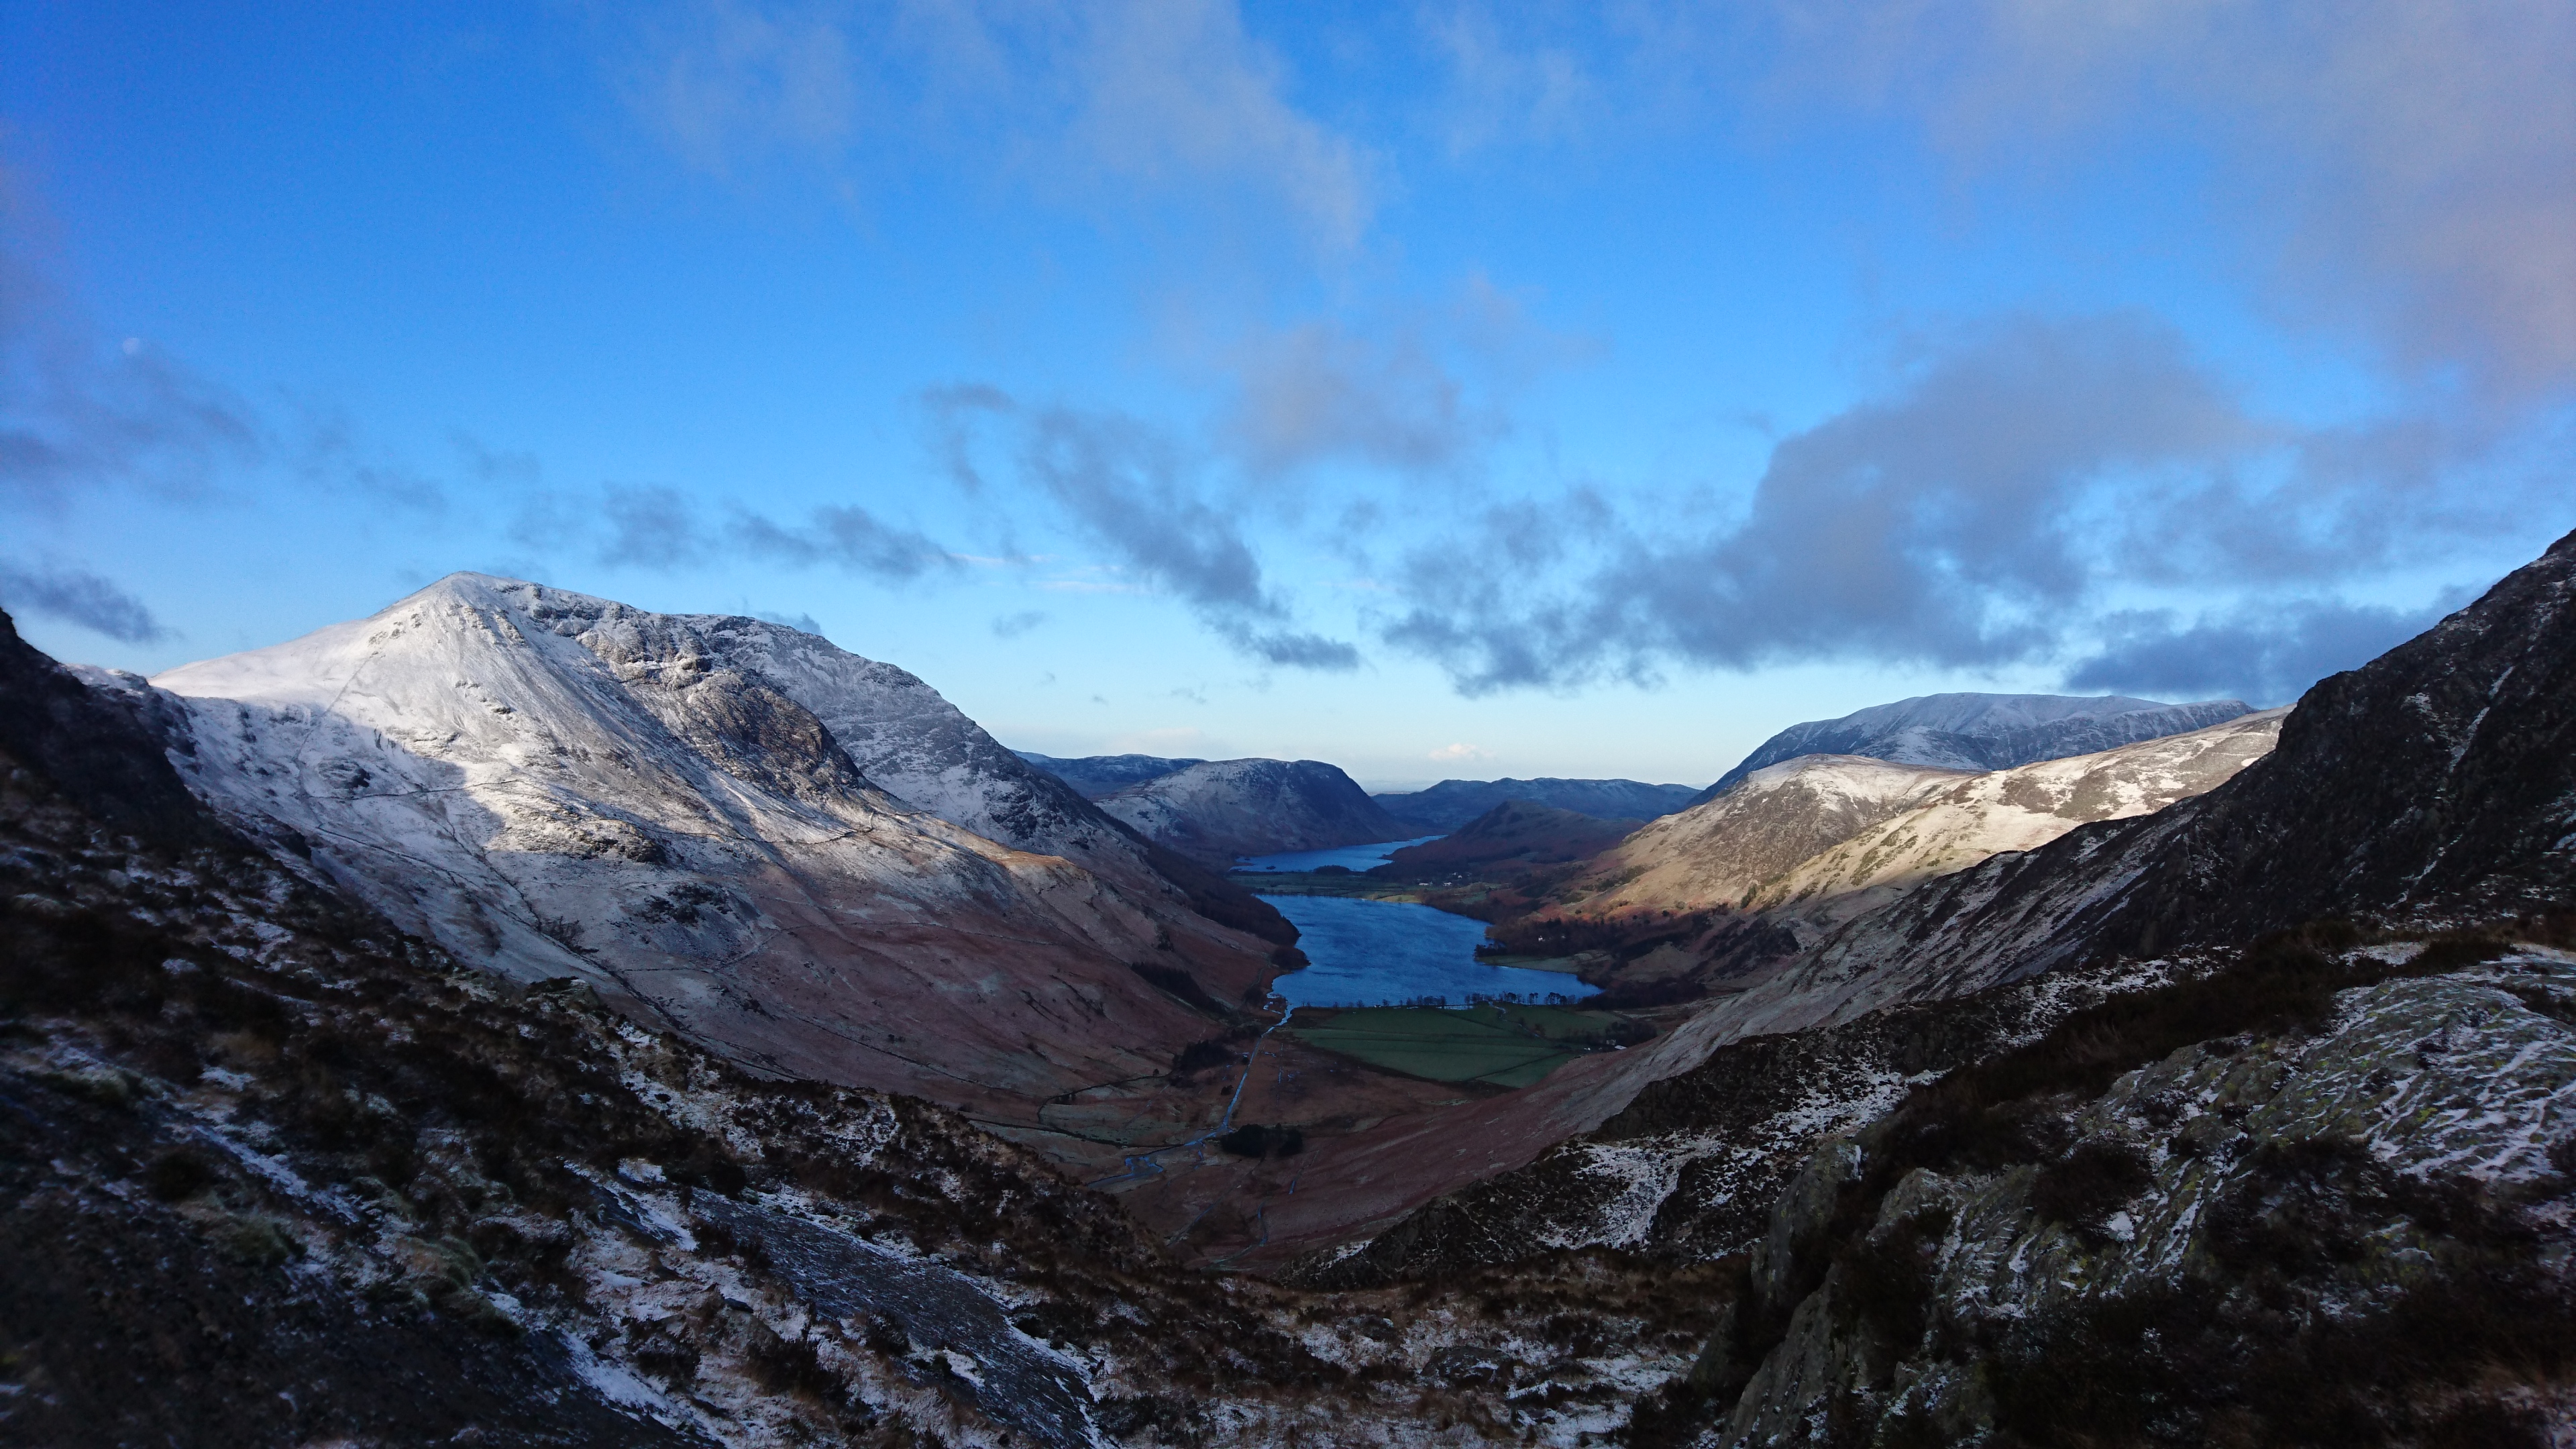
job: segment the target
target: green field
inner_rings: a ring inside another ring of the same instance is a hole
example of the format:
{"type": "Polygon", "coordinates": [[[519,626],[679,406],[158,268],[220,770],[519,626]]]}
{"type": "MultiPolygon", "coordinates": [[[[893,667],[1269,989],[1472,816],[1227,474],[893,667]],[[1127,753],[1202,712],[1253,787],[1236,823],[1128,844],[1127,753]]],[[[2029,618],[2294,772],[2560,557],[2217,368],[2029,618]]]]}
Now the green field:
{"type": "Polygon", "coordinates": [[[1387,1008],[1312,1009],[1299,1012],[1281,1031],[1305,1043],[1387,1070],[1441,1082],[1475,1082],[1508,1088],[1532,1085],[1574,1056],[1595,1050],[1619,1019],[1610,1013],[1559,1007],[1483,1004],[1465,1009],[1387,1008]]]}

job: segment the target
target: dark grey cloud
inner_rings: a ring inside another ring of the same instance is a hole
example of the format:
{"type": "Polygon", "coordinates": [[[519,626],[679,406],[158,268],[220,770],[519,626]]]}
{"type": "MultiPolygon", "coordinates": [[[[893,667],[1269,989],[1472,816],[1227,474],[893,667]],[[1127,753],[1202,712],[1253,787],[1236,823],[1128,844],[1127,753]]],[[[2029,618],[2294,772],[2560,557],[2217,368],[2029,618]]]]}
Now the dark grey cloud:
{"type": "Polygon", "coordinates": [[[665,570],[696,568],[730,557],[748,557],[796,568],[830,567],[892,584],[960,570],[959,558],[920,531],[886,522],[864,508],[851,505],[816,507],[799,523],[788,523],[736,506],[720,521],[692,494],[671,486],[605,484],[595,491],[518,487],[511,536],[522,545],[552,552],[585,550],[607,564],[665,570]]]}
{"type": "Polygon", "coordinates": [[[1109,552],[1125,573],[1182,600],[1213,632],[1247,655],[1278,666],[1332,670],[1356,668],[1360,658],[1354,645],[1295,629],[1287,603],[1266,584],[1258,555],[1244,532],[1240,512],[1214,504],[1204,493],[1197,462],[1166,432],[1125,415],[1057,407],[1026,408],[994,388],[976,385],[926,392],[934,452],[962,490],[981,495],[996,485],[976,457],[983,430],[1000,429],[1011,458],[1010,482],[1047,500],[1083,537],[1109,552]]]}
{"type": "Polygon", "coordinates": [[[1049,615],[1043,611],[1027,610],[998,617],[992,620],[990,626],[992,632],[997,638],[1012,639],[1026,633],[1047,621],[1049,615]]]}
{"type": "MultiPolygon", "coordinates": [[[[1648,679],[1668,665],[1739,669],[1825,658],[1971,669],[2050,661],[2087,637],[2109,585],[2187,589],[2238,600],[2253,592],[2333,594],[2339,581],[2481,537],[2531,491],[2462,488],[2463,438],[2436,423],[2308,432],[2252,415],[2168,326],[2127,314],[2080,319],[2014,318],[1936,341],[1891,391],[1780,440],[1743,514],[1710,527],[1704,506],[1654,516],[1585,491],[1491,506],[1465,535],[1412,553],[1393,577],[1403,601],[1381,623],[1387,642],[1439,661],[1469,694],[1516,686],[1562,687],[1601,677],[1648,679]]],[[[2370,615],[2309,611],[2304,634],[2261,645],[2211,624],[2200,643],[2233,647],[2237,680],[2268,689],[2373,628],[2370,615]]],[[[2155,640],[2203,626],[2129,621],[2098,667],[2166,660],[2155,640]]]]}
{"type": "Polygon", "coordinates": [[[1741,669],[1783,660],[1848,656],[1965,667],[2025,658],[2052,643],[2058,612],[2085,596],[2101,547],[2138,528],[2141,501],[2160,519],[2168,502],[2264,436],[2168,330],[2134,316],[2067,322],[2020,318],[1981,330],[1919,368],[1901,388],[1780,441],[1742,519],[1718,526],[1617,517],[1597,494],[1491,509],[1474,541],[1415,553],[1402,576],[1413,606],[1389,625],[1388,639],[1441,660],[1465,689],[1565,684],[1598,674],[1647,675],[1660,659],[1741,669]],[[1572,589],[1536,587],[1562,557],[1590,570],[1572,589]]]}
{"type": "Polygon", "coordinates": [[[2196,618],[2188,622],[2172,611],[2120,612],[2105,619],[2100,652],[2079,662],[2066,676],[2066,687],[2077,692],[2102,691],[2160,697],[2236,696],[2266,707],[2291,702],[2320,678],[2361,665],[2430,627],[2448,611],[2447,606],[2411,611],[2330,601],[2291,601],[2196,618]]]}
{"type": "Polygon", "coordinates": [[[751,555],[801,567],[831,565],[852,573],[890,581],[906,581],[934,572],[954,571],[959,565],[953,555],[918,530],[890,525],[858,506],[826,506],[813,511],[803,528],[791,528],[747,511],[736,516],[729,529],[733,541],[751,555]]]}
{"type": "Polygon", "coordinates": [[[1274,665],[1323,671],[1340,672],[1356,669],[1362,661],[1355,645],[1310,632],[1250,628],[1235,620],[1217,620],[1212,627],[1237,650],[1274,665]]]}
{"type": "Polygon", "coordinates": [[[27,566],[0,564],[0,604],[14,612],[39,614],[73,624],[129,644],[145,644],[174,637],[174,632],[158,621],[147,606],[109,580],[69,565],[27,566]]]}

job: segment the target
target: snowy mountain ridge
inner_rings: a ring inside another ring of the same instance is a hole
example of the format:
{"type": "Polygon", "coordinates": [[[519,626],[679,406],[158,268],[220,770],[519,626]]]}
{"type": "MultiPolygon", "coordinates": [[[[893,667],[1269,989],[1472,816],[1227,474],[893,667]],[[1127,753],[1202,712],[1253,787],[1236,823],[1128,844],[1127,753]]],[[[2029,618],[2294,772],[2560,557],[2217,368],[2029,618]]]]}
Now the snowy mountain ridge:
{"type": "Polygon", "coordinates": [[[1837,719],[1803,722],[1776,733],[1698,796],[1699,802],[1713,799],[1752,772],[1803,754],[1853,755],[1945,769],[1991,770],[2102,750],[2221,723],[2250,712],[2241,700],[2219,700],[2175,705],[2122,696],[2087,697],[1954,693],[1917,697],[1868,708],[1837,719]]]}
{"type": "Polygon", "coordinates": [[[914,677],[779,625],[720,616],[663,616],[519,581],[455,574],[376,614],[274,647],[176,668],[152,681],[90,675],[161,721],[184,780],[229,819],[461,956],[524,982],[569,975],[754,1067],[1021,1116],[1066,1086],[1156,1072],[1208,1022],[1129,967],[1159,960],[1231,999],[1267,980],[1266,947],[1195,914],[1146,861],[1145,847],[1004,749],[914,677]]]}

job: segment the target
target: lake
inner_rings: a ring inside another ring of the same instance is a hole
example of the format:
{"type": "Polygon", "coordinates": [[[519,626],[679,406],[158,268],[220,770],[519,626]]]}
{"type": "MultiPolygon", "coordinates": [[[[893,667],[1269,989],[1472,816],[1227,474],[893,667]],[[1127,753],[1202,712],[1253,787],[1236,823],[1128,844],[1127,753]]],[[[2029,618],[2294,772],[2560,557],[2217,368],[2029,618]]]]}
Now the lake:
{"type": "Polygon", "coordinates": [[[1389,862],[1396,850],[1442,838],[1435,834],[1412,839],[1319,850],[1278,853],[1244,858],[1231,869],[1237,874],[1254,874],[1268,872],[1311,872],[1327,866],[1340,866],[1360,873],[1389,862]]]}
{"type": "MultiPolygon", "coordinates": [[[[1298,945],[1312,964],[1276,979],[1274,989],[1294,1006],[1374,1006],[1436,1000],[1462,1006],[1472,999],[1573,1000],[1599,993],[1570,974],[1488,965],[1476,960],[1475,948],[1485,940],[1483,922],[1417,904],[1338,896],[1262,894],[1302,932],[1298,945]]],[[[1322,865],[1342,865],[1356,872],[1381,864],[1395,850],[1420,840],[1255,857],[1236,869],[1243,874],[1290,870],[1311,871],[1322,865]]],[[[1246,881],[1258,894],[1258,881],[1246,881]]]]}

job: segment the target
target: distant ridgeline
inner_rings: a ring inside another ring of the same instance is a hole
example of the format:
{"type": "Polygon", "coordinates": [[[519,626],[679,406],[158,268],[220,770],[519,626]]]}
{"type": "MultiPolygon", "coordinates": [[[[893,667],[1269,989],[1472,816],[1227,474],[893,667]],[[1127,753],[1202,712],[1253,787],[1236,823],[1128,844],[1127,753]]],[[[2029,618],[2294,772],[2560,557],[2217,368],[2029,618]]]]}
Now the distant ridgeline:
{"type": "Polygon", "coordinates": [[[1066,759],[1020,751],[1020,758],[1055,775],[1152,843],[1221,870],[1241,856],[1320,849],[1395,840],[1422,833],[1386,813],[1340,768],[1321,761],[1169,759],[1135,754],[1066,759]]]}
{"type": "Polygon", "coordinates": [[[1196,758],[1169,758],[1138,754],[1124,754],[1078,758],[1061,758],[1028,751],[1016,751],[1020,758],[1070,785],[1085,798],[1096,801],[1118,791],[1206,761],[1196,758]]]}
{"type": "Polygon", "coordinates": [[[1692,801],[1712,799],[1755,770],[1807,754],[1856,756],[1944,769],[1987,771],[2088,753],[2208,727],[2250,713],[2250,705],[2234,699],[2175,704],[2119,696],[2083,697],[1954,693],[1912,698],[1862,710],[1838,719],[1799,723],[1777,733],[1692,801]]]}
{"type": "Polygon", "coordinates": [[[1507,801],[1521,801],[1607,820],[1648,820],[1682,809],[1701,793],[1696,787],[1676,784],[1648,784],[1626,779],[1577,779],[1541,778],[1485,781],[1445,780],[1421,791],[1381,794],[1373,797],[1391,816],[1429,831],[1451,832],[1507,801]]]}

